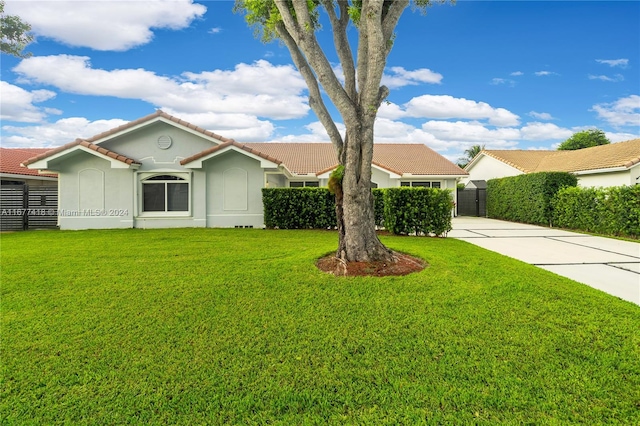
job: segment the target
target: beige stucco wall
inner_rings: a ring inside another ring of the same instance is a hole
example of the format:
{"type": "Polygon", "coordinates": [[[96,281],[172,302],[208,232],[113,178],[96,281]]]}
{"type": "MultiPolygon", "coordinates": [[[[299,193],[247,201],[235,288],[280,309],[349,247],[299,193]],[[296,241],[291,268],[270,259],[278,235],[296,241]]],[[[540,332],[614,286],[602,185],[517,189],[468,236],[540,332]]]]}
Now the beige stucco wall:
{"type": "MultiPolygon", "coordinates": [[[[577,174],[578,182],[578,186],[587,187],[609,187],[636,184],[633,181],[631,172],[628,168],[627,170],[609,173],[583,174],[577,174]]],[[[637,171],[640,168],[636,168],[637,171]]]]}

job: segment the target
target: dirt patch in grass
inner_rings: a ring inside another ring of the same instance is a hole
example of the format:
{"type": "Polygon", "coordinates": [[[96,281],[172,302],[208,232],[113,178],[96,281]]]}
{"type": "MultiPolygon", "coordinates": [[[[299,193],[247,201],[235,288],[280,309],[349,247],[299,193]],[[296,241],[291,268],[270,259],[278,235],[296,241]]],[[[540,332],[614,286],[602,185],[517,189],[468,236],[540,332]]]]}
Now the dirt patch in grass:
{"type": "Polygon", "coordinates": [[[330,254],[321,258],[316,262],[316,266],[324,272],[339,276],[373,276],[377,277],[388,276],[402,276],[423,270],[428,264],[422,259],[402,253],[397,252],[393,252],[395,260],[394,262],[351,262],[345,263],[338,259],[334,254],[330,254]]]}

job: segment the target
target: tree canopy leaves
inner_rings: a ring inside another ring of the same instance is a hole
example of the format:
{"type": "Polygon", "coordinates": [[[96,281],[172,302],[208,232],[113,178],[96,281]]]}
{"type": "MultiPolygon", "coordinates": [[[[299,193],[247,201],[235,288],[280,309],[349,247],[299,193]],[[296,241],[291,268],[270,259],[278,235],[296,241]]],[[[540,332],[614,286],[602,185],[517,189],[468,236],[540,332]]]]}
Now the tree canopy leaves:
{"type": "Polygon", "coordinates": [[[579,132],[574,134],[568,139],[563,142],[558,146],[558,150],[576,150],[591,147],[602,145],[610,144],[610,142],[603,131],[598,129],[591,129],[579,132]]]}
{"type": "Polygon", "coordinates": [[[6,15],[4,11],[5,1],[0,0],[0,52],[22,58],[29,57],[32,53],[23,53],[24,48],[33,41],[34,37],[31,33],[31,25],[21,20],[21,18],[15,15],[6,15]]]}
{"type": "Polygon", "coordinates": [[[464,151],[465,156],[458,159],[458,166],[462,168],[466,167],[481,151],[485,149],[485,144],[481,145],[474,145],[464,151]]]}

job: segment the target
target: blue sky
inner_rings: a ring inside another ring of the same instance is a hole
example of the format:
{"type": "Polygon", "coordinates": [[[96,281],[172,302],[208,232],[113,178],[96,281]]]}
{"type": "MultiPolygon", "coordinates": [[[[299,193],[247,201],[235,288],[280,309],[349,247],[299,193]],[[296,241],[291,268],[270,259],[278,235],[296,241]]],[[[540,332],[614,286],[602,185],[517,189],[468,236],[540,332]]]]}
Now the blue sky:
{"type": "MultiPolygon", "coordinates": [[[[274,141],[301,142],[329,140],[308,105],[306,87],[292,64],[287,49],[277,43],[264,44],[255,38],[241,15],[232,13],[232,1],[6,1],[5,11],[31,23],[37,40],[27,48],[34,56],[23,60],[2,54],[1,63],[2,146],[45,147],[62,145],[79,137],[88,137],[160,109],[239,142],[274,141]]],[[[640,2],[468,1],[430,7],[426,16],[407,9],[400,22],[383,82],[391,88],[390,101],[381,108],[376,126],[376,141],[424,143],[453,160],[475,143],[494,149],[553,149],[574,132],[595,127],[604,130],[613,142],[640,137],[640,2]]],[[[328,24],[318,37],[330,46],[328,24]]],[[[339,65],[332,48],[328,50],[329,59],[339,65]]]]}

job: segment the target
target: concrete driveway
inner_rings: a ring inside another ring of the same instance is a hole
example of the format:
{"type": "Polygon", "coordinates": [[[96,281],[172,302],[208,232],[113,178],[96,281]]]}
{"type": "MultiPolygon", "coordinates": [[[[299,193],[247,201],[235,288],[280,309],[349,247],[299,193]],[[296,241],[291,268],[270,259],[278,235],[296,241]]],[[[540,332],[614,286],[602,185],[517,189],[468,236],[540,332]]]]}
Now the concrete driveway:
{"type": "Polygon", "coordinates": [[[515,223],[484,218],[468,217],[455,217],[453,221],[453,229],[447,236],[468,242],[484,248],[531,264],[588,285],[620,298],[640,305],[640,243],[636,243],[525,224],[515,223]]]}

